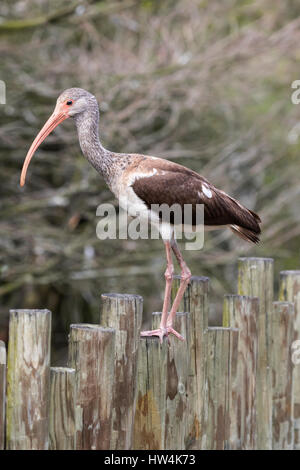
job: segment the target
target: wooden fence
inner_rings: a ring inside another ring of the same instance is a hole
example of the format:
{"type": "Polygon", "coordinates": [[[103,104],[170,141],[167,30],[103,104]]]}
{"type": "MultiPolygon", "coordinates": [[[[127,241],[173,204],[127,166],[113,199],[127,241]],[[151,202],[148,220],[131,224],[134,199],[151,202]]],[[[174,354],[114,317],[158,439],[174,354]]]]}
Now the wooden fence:
{"type": "MultiPolygon", "coordinates": [[[[103,294],[99,325],[81,324],[70,325],[69,356],[67,367],[50,367],[51,312],[47,310],[11,310],[10,317],[7,362],[5,345],[0,341],[0,448],[15,449],[179,449],[300,449],[300,271],[285,271],[280,274],[279,300],[274,302],[273,285],[273,259],[240,258],[238,268],[238,294],[225,296],[223,314],[223,326],[208,327],[209,293],[209,278],[192,277],[176,319],[176,328],[187,339],[184,343],[172,337],[160,344],[158,338],[140,338],[143,299],[137,295],[103,294]]],[[[156,328],[160,320],[160,313],[154,313],[152,323],[156,328]]],[[[175,275],[173,298],[180,279],[175,275]]]]}

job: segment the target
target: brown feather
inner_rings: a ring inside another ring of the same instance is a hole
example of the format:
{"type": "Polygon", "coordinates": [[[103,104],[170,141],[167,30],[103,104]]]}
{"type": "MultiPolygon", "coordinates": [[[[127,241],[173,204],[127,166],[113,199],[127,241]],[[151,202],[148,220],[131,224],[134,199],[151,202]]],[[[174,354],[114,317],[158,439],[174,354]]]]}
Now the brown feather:
{"type": "Polygon", "coordinates": [[[196,204],[204,204],[204,224],[207,226],[218,226],[229,225],[233,232],[239,236],[249,241],[258,242],[258,236],[261,231],[259,224],[261,221],[258,215],[245,207],[236,200],[225,193],[216,188],[204,178],[195,172],[189,169],[175,163],[160,159],[150,159],[143,160],[136,170],[140,170],[141,174],[155,170],[157,170],[157,174],[147,177],[143,177],[138,178],[133,182],[132,187],[137,196],[144,201],[149,209],[154,205],[168,204],[170,207],[174,204],[179,204],[182,208],[186,204],[192,204],[193,210],[193,224],[196,224],[196,204]],[[203,184],[211,195],[209,198],[203,190],[203,184]]]}
{"type": "Polygon", "coordinates": [[[254,242],[252,243],[258,244],[260,240],[258,236],[252,231],[238,226],[230,226],[230,228],[234,234],[238,235],[241,238],[249,242],[254,242]]]}

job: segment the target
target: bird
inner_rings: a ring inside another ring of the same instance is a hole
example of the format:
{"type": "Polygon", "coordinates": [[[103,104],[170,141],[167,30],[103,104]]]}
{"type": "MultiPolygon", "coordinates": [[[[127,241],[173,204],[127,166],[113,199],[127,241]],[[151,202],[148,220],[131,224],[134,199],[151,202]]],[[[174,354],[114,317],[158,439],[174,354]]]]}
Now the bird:
{"type": "Polygon", "coordinates": [[[124,208],[132,215],[147,218],[157,224],[161,223],[164,228],[161,232],[166,254],[165,288],[161,319],[159,328],[140,332],[142,337],[157,336],[161,341],[172,334],[180,340],[185,338],[173,328],[176,313],[191,278],[191,272],[186,263],[176,241],[174,219],[164,223],[156,207],[166,203],[170,208],[174,203],[183,208],[188,203],[192,209],[192,226],[195,222],[196,206],[202,204],[204,208],[204,229],[229,228],[234,234],[247,241],[255,244],[259,242],[261,219],[257,214],[223,191],[218,189],[205,178],[193,170],[174,162],[161,158],[141,154],[115,153],[104,148],[99,137],[99,124],[100,112],[96,97],[86,90],[79,88],[69,88],[61,93],[57,100],[55,109],[34,140],[24,160],[19,185],[24,186],[29,164],[35,152],[47,136],[61,123],[68,118],[73,118],[77,129],[79,143],[83,154],[89,162],[104,179],[108,187],[118,200],[120,207],[124,208]],[[172,305],[170,305],[171,290],[174,271],[172,252],[177,260],[181,271],[179,287],[172,305]]]}

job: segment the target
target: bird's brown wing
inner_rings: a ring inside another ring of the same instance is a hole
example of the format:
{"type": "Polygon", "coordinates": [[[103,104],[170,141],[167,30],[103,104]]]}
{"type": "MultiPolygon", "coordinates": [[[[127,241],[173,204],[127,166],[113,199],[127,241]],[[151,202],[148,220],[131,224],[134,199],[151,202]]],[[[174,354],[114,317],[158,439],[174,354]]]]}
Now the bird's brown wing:
{"type": "Polygon", "coordinates": [[[174,204],[179,204],[183,210],[185,204],[191,204],[193,209],[193,224],[196,224],[196,204],[204,204],[204,224],[208,226],[222,226],[226,225],[239,227],[252,232],[257,235],[261,232],[259,225],[260,219],[258,215],[243,206],[237,201],[213,186],[207,180],[191,170],[171,162],[163,161],[162,165],[158,162],[153,161],[152,166],[160,170],[158,174],[154,174],[150,176],[137,178],[133,183],[132,187],[137,196],[144,201],[148,208],[154,205],[160,205],[164,203],[171,207],[174,204]]]}

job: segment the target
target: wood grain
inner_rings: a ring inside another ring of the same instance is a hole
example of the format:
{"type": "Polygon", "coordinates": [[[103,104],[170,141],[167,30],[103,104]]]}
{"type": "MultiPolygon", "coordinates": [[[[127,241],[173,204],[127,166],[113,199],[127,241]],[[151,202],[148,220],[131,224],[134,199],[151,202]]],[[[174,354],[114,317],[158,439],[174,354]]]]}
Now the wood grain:
{"type": "Polygon", "coordinates": [[[231,356],[231,368],[230,405],[230,426],[229,449],[242,449],[247,450],[256,448],[256,390],[257,358],[258,348],[257,327],[259,311],[259,299],[236,295],[228,295],[224,297],[223,320],[223,326],[237,328],[239,332],[238,344],[233,349],[231,356]]]}
{"type": "Polygon", "coordinates": [[[257,389],[257,401],[256,399],[257,413],[256,419],[257,425],[257,448],[260,450],[267,450],[272,448],[272,393],[270,369],[270,318],[273,308],[272,304],[273,300],[273,277],[274,263],[272,258],[240,258],[238,262],[238,294],[253,297],[259,297],[259,312],[257,329],[258,333],[258,357],[256,385],[257,389]]]}
{"type": "MultiPolygon", "coordinates": [[[[165,435],[165,441],[164,446],[166,450],[181,450],[185,448],[185,443],[187,438],[188,400],[187,389],[188,391],[188,378],[189,362],[188,345],[187,341],[180,341],[175,336],[170,335],[169,340],[170,342],[167,353],[167,372],[166,395],[165,435]]],[[[180,331],[183,336],[187,339],[189,324],[189,313],[182,313],[180,312],[176,314],[173,326],[176,331],[180,331]]],[[[161,312],[154,312],[152,319],[152,329],[158,328],[161,320],[161,312]]]]}
{"type": "Polygon", "coordinates": [[[116,332],[115,367],[115,377],[113,403],[113,427],[112,434],[111,449],[128,450],[132,447],[134,417],[135,407],[138,349],[140,337],[142,318],[143,298],[137,295],[121,294],[104,294],[100,297],[102,306],[100,320],[102,325],[115,328],[116,332]]]}
{"type": "Polygon", "coordinates": [[[272,385],[272,402],[273,424],[272,446],[274,450],[294,449],[293,399],[293,364],[291,356],[291,346],[294,335],[294,304],[289,302],[274,302],[274,308],[271,320],[271,363],[272,385]]]}
{"type": "Polygon", "coordinates": [[[70,328],[69,353],[69,367],[76,369],[75,380],[76,414],[76,449],[79,450],[87,449],[92,450],[105,450],[110,449],[112,425],[112,404],[114,377],[115,353],[115,330],[111,328],[105,328],[97,325],[83,324],[73,324],[70,328]]]}
{"type": "Polygon", "coordinates": [[[0,341],[0,450],[4,450],[5,440],[5,413],[6,393],[6,350],[5,343],[2,341],[0,341]]]}
{"type": "Polygon", "coordinates": [[[9,320],[8,368],[7,373],[7,412],[6,443],[7,449],[18,450],[48,450],[49,416],[49,389],[50,367],[50,346],[51,314],[50,310],[11,310],[9,320]]]}
{"type": "Polygon", "coordinates": [[[75,369],[64,367],[51,367],[50,372],[50,409],[49,432],[49,448],[52,450],[73,450],[76,448],[75,443],[76,432],[75,427],[75,369]]]}
{"type": "MultiPolygon", "coordinates": [[[[300,271],[282,271],[280,274],[280,287],[279,300],[284,301],[293,302],[295,310],[294,315],[294,335],[293,342],[300,341],[300,271]]],[[[300,363],[295,364],[293,375],[293,402],[294,424],[294,449],[300,450],[300,363]]],[[[290,351],[292,356],[293,350],[290,351]]]]}
{"type": "MultiPolygon", "coordinates": [[[[185,449],[201,449],[203,444],[204,436],[204,402],[203,398],[205,392],[206,372],[207,346],[207,339],[206,334],[208,325],[209,293],[209,279],[205,277],[192,276],[190,283],[187,288],[180,306],[181,312],[190,312],[187,334],[187,342],[189,358],[188,384],[187,391],[188,408],[187,411],[187,426],[185,444],[185,449]]],[[[180,276],[174,276],[172,291],[172,300],[175,296],[180,282],[180,276]]]]}
{"type": "Polygon", "coordinates": [[[167,379],[167,360],[168,344],[166,338],[161,345],[158,337],[140,338],[140,343],[138,363],[137,386],[137,397],[134,427],[134,449],[141,450],[163,450],[165,446],[166,389],[167,379]]]}
{"type": "Polygon", "coordinates": [[[231,352],[234,348],[230,344],[236,344],[238,337],[238,329],[219,327],[209,327],[207,331],[208,356],[207,361],[207,382],[205,390],[205,436],[204,447],[208,450],[223,450],[228,448],[230,428],[230,423],[229,406],[231,365],[230,362],[231,352]]]}

